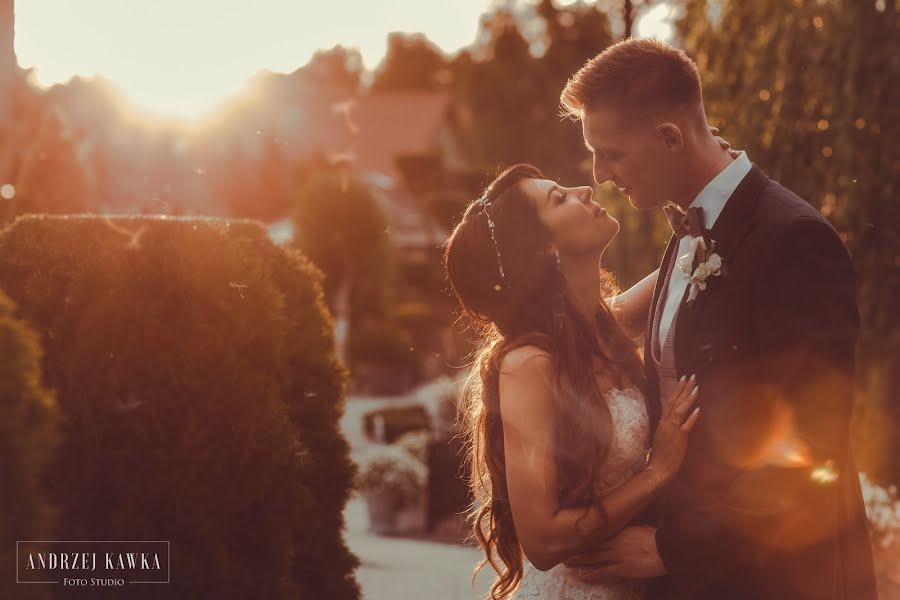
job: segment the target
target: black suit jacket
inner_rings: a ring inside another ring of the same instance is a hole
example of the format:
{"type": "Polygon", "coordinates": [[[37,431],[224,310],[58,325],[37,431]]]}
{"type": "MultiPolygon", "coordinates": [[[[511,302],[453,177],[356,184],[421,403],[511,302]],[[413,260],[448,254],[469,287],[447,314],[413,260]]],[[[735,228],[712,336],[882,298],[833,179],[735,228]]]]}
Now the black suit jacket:
{"type": "MultiPolygon", "coordinates": [[[[847,252],[837,233],[815,209],[753,166],[727,203],[710,233],[726,266],[726,274],[708,279],[708,286],[690,306],[683,301],[675,324],[675,359],[679,375],[697,374],[701,414],[679,474],[661,500],[657,548],[670,575],[652,581],[652,599],[840,599],[865,600],[876,597],[871,551],[861,491],[849,441],[854,353],[858,327],[854,272],[847,252]]],[[[659,421],[659,382],[650,356],[649,333],[645,353],[654,427],[659,421]]],[[[673,236],[663,258],[662,274],[676,257],[677,241],[673,236]]],[[[664,280],[661,276],[652,301],[648,333],[664,280]]]]}

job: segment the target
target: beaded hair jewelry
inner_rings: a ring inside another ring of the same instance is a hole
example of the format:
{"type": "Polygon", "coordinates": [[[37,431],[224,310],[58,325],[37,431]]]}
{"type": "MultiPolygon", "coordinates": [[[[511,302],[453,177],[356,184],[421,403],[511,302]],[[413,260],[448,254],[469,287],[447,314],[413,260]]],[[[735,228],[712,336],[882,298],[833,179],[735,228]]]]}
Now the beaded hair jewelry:
{"type": "MultiPolygon", "coordinates": [[[[491,237],[495,248],[499,273],[501,281],[505,282],[506,279],[499,248],[495,233],[496,225],[488,211],[491,201],[485,193],[479,200],[481,204],[482,210],[486,217],[491,237]]],[[[560,256],[558,250],[554,250],[555,262],[558,270],[560,267],[560,256]]],[[[494,291],[499,291],[503,288],[499,283],[494,286],[494,291]]]]}
{"type": "MultiPolygon", "coordinates": [[[[486,215],[491,237],[495,247],[499,272],[501,281],[505,282],[505,274],[500,254],[499,246],[495,234],[495,229],[496,225],[488,211],[491,201],[487,196],[487,193],[481,196],[480,201],[483,213],[486,215]]],[[[494,291],[499,291],[503,288],[499,283],[494,286],[494,291]]]]}

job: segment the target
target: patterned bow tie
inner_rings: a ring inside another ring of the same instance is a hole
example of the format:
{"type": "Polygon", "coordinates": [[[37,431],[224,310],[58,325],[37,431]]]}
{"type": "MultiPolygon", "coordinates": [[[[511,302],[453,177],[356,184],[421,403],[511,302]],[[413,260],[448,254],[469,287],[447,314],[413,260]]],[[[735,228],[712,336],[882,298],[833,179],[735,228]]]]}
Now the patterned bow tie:
{"type": "Polygon", "coordinates": [[[674,233],[679,239],[687,235],[694,237],[701,237],[703,234],[703,209],[700,207],[692,207],[688,208],[686,214],[678,207],[674,205],[667,205],[663,208],[674,233]]]}

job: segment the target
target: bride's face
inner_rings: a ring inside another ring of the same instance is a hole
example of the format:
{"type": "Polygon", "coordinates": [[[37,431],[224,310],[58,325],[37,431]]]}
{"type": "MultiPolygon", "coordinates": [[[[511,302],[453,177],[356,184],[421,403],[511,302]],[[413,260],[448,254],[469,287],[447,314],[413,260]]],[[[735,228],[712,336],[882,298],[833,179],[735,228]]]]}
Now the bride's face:
{"type": "Polygon", "coordinates": [[[593,189],[589,186],[569,188],[550,180],[526,179],[519,184],[535,204],[539,217],[549,231],[552,243],[562,255],[579,255],[602,252],[619,231],[619,223],[603,208],[592,199],[593,189]]]}

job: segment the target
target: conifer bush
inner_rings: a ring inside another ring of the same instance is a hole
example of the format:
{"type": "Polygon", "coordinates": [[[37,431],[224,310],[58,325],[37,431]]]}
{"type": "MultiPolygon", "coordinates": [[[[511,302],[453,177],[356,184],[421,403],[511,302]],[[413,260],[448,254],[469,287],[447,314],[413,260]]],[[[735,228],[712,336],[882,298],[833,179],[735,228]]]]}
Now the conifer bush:
{"type": "Polygon", "coordinates": [[[12,575],[16,570],[16,541],[46,539],[52,529],[53,513],[40,483],[58,441],[57,435],[58,411],[53,395],[42,385],[40,366],[41,354],[38,335],[14,316],[14,304],[0,291],[0,508],[0,569],[6,576],[0,578],[0,597],[7,598],[39,599],[48,597],[46,587],[16,585],[12,575]]]}
{"type": "Polygon", "coordinates": [[[28,216],[0,232],[0,286],[18,303],[20,316],[42,335],[45,353],[43,368],[46,383],[55,389],[64,418],[61,447],[52,468],[50,495],[61,511],[55,539],[171,540],[171,585],[142,587],[142,597],[189,598],[356,598],[360,594],[353,576],[356,560],[344,546],[342,512],[354,474],[346,442],[337,430],[346,376],[335,355],[332,324],[322,299],[320,272],[299,254],[273,245],[256,222],[156,217],[28,216]]]}

